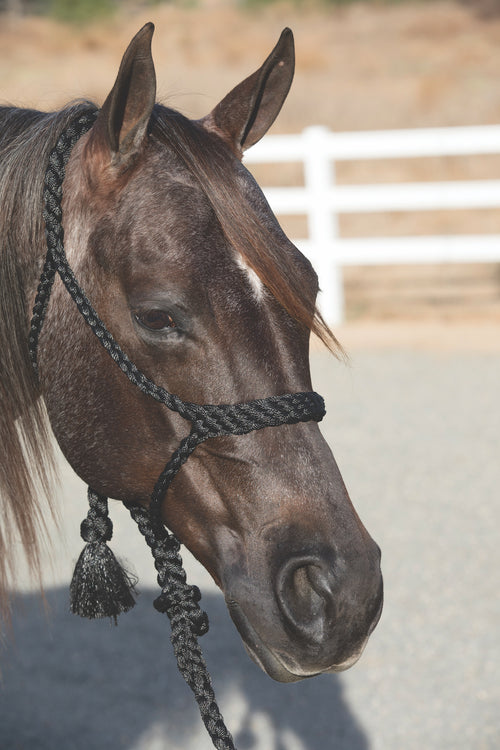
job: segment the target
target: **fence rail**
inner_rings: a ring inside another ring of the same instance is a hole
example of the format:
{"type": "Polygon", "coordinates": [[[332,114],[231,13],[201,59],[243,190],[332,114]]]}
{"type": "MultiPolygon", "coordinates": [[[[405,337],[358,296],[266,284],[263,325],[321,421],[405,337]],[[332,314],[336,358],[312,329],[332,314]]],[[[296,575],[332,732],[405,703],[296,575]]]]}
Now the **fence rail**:
{"type": "Polygon", "coordinates": [[[488,126],[420,129],[416,130],[334,133],[323,127],[313,126],[296,135],[270,135],[247,152],[244,159],[247,164],[301,162],[304,170],[304,187],[264,187],[264,191],[276,215],[307,215],[308,238],[294,241],[311,261],[318,272],[322,291],[319,303],[325,318],[333,324],[341,322],[344,316],[344,300],[341,267],[357,265],[489,262],[500,262],[500,235],[443,235],[402,237],[344,238],[339,235],[338,214],[372,212],[479,209],[500,207],[500,180],[479,180],[357,185],[335,185],[335,163],[341,161],[493,154],[500,154],[500,126],[488,126]]]}

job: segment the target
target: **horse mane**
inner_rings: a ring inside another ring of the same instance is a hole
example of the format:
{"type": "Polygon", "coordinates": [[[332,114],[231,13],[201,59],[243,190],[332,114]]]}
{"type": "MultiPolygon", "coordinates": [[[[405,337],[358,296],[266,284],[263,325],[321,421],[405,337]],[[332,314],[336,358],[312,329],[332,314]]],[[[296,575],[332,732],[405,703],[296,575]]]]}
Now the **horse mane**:
{"type": "Polygon", "coordinates": [[[88,103],[78,103],[56,113],[43,113],[33,110],[0,107],[0,410],[0,615],[0,619],[8,620],[7,588],[15,582],[16,566],[13,551],[16,542],[21,542],[30,570],[39,580],[40,544],[44,530],[44,509],[53,510],[50,503],[44,503],[50,492],[55,474],[54,443],[28,352],[28,331],[31,312],[26,301],[30,289],[35,291],[45,250],[42,205],[44,172],[49,153],[57,139],[80,110],[89,108],[88,103]]]}
{"type": "Polygon", "coordinates": [[[343,349],[304,289],[303,278],[298,269],[276,241],[276,231],[282,231],[273,226],[273,235],[255,209],[244,198],[240,181],[234,169],[234,160],[222,141],[176,111],[156,104],[152,117],[151,126],[153,135],[176,152],[200,184],[208,199],[230,244],[238,250],[248,265],[253,269],[264,285],[291,317],[308,330],[312,331],[337,356],[344,356],[343,349]]]}

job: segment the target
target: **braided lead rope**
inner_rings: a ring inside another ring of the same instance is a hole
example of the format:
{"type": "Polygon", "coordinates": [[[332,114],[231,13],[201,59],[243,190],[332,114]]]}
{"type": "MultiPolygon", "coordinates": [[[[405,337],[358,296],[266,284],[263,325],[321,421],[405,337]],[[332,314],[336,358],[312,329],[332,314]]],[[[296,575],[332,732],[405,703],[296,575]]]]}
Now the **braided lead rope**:
{"type": "Polygon", "coordinates": [[[171,625],[171,640],[179,669],[186,682],[191,689],[198,704],[201,717],[215,747],[219,750],[234,750],[234,744],[218,707],[207,666],[196,636],[205,634],[208,629],[208,620],[205,613],[201,611],[197,605],[201,595],[197,586],[188,586],[179,551],[179,541],[163,527],[161,537],[153,527],[150,515],[146,509],[136,505],[127,505],[128,509],[151,550],[158,573],[158,582],[162,589],[161,595],[155,600],[154,605],[157,610],[168,615],[171,625]]]}
{"type": "Polygon", "coordinates": [[[77,281],[65,255],[62,221],[62,187],[67,163],[73,147],[81,135],[88,131],[97,117],[96,110],[83,113],[62,133],[49,157],[44,186],[44,217],[46,229],[47,253],[35,301],[29,336],[29,350],[34,369],[38,374],[37,349],[56,271],[84,319],[107,352],[133,384],[143,392],[191,422],[191,431],[171,456],[155,485],[148,511],[137,505],[129,505],[129,510],[152,551],[162,592],[154,604],[161,612],[166,612],[171,622],[173,646],[179,669],[194,693],[202,718],[214,745],[219,750],[235,750],[232,738],[225,726],[216,702],[207,668],[196,637],[206,632],[209,622],[199,606],[199,590],[187,584],[177,539],[166,531],[161,519],[161,503],[174,477],[197,446],[207,439],[223,435],[241,435],[270,426],[322,420],[325,412],[323,398],[314,392],[288,394],[236,404],[202,405],[186,402],[157,385],[139,370],[123,351],[106,327],[77,281]]]}

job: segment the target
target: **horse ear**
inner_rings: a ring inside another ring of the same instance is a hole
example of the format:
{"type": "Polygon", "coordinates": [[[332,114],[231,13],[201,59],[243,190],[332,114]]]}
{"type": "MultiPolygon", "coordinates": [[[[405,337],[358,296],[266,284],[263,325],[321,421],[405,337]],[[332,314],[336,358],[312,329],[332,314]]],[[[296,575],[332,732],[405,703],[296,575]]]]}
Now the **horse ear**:
{"type": "Polygon", "coordinates": [[[240,158],[243,151],[257,142],[265,134],[276,118],[288,93],[293,79],[295,58],[293,35],[290,29],[285,27],[276,46],[260,68],[233,89],[215,108],[212,112],[200,121],[204,127],[217,133],[227,142],[240,158]]]}
{"type": "Polygon", "coordinates": [[[138,152],[143,142],[156,97],[156,76],[151,51],[151,44],[154,28],[153,23],[147,23],[132,39],[123,57],[115,83],[102,108],[95,126],[95,131],[103,136],[111,154],[111,162],[116,165],[126,166],[138,152]]]}

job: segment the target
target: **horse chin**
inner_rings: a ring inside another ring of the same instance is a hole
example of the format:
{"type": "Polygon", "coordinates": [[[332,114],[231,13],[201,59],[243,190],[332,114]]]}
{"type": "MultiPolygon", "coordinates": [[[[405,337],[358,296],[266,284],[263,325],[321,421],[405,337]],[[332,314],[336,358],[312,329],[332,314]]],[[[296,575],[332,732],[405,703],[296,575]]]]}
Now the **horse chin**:
{"type": "Polygon", "coordinates": [[[307,671],[300,669],[295,665],[293,669],[285,664],[283,659],[267,647],[251,624],[240,606],[236,601],[226,599],[226,604],[231,617],[242,639],[245,648],[250,657],[266,674],[277,682],[288,683],[297,682],[307,678],[315,676],[324,672],[339,672],[347,670],[357,662],[364,650],[364,646],[355,654],[339,665],[333,665],[328,668],[317,671],[307,671]]]}
{"type": "Polygon", "coordinates": [[[276,681],[285,683],[294,682],[304,679],[307,675],[297,675],[292,672],[268,649],[254,629],[240,607],[238,603],[233,600],[225,600],[231,617],[242,639],[243,644],[251,659],[269,676],[276,681]]]}

